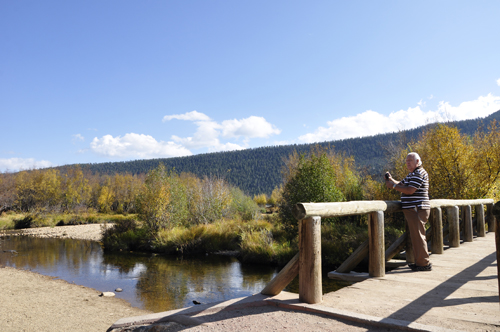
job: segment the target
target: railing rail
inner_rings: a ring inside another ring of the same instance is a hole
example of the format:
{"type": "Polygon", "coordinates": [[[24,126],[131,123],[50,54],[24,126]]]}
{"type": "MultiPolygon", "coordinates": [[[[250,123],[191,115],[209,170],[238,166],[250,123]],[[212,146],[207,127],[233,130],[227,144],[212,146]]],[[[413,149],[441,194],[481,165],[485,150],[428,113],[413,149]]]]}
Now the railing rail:
{"type": "MultiPolygon", "coordinates": [[[[384,212],[389,213],[402,211],[401,201],[353,201],[349,202],[315,203],[298,203],[294,208],[293,213],[299,224],[299,252],[265,288],[261,293],[268,295],[277,295],[299,274],[299,298],[302,302],[311,303],[318,303],[322,301],[321,266],[321,218],[368,214],[368,240],[357,249],[335,272],[342,273],[349,272],[360,263],[363,258],[369,255],[369,276],[374,277],[383,277],[385,273],[385,262],[395,256],[406,244],[406,233],[397,240],[386,250],[384,236],[384,212]]],[[[477,236],[481,237],[485,236],[485,222],[488,221],[488,230],[491,232],[498,228],[499,217],[496,222],[493,212],[493,199],[461,200],[436,199],[430,201],[431,207],[430,226],[431,250],[432,254],[443,254],[443,239],[442,210],[446,209],[448,220],[448,241],[450,247],[460,247],[460,208],[462,209],[463,231],[463,242],[471,242],[473,238],[472,206],[475,206],[477,236]],[[487,216],[485,217],[484,210],[487,206],[487,216]]],[[[411,246],[407,247],[407,260],[412,258],[411,246]]]]}

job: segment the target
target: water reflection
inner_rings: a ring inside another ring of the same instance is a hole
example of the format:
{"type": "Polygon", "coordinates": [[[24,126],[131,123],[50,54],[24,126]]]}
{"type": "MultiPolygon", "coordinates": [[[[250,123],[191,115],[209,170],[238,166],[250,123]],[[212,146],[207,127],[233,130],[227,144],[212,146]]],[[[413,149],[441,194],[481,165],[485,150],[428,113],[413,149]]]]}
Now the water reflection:
{"type": "MultiPolygon", "coordinates": [[[[122,288],[123,292],[116,293],[117,297],[125,299],[134,306],[156,312],[181,308],[193,305],[193,300],[204,303],[216,302],[250,295],[260,292],[277,273],[277,269],[265,266],[242,265],[236,258],[212,255],[186,259],[179,257],[168,257],[130,253],[104,254],[99,244],[95,242],[78,240],[49,238],[45,239],[21,236],[0,238],[0,264],[33,271],[46,275],[57,277],[66,281],[103,291],[113,291],[117,288],[122,288]],[[14,249],[17,253],[9,252],[14,249]]],[[[323,277],[323,291],[328,292],[346,285],[328,279],[323,277]]],[[[298,282],[297,277],[285,290],[298,292],[298,282]]]]}
{"type": "Polygon", "coordinates": [[[2,238],[0,244],[0,264],[33,271],[52,276],[101,291],[113,291],[118,287],[125,290],[115,295],[125,299],[135,306],[156,312],[180,308],[193,305],[193,300],[205,303],[220,301],[251,295],[260,292],[276,273],[276,268],[254,266],[250,269],[242,269],[242,265],[234,258],[213,255],[187,259],[182,258],[131,254],[104,254],[97,242],[63,239],[44,239],[20,236],[2,238]],[[17,254],[8,251],[15,250],[17,254]]]}

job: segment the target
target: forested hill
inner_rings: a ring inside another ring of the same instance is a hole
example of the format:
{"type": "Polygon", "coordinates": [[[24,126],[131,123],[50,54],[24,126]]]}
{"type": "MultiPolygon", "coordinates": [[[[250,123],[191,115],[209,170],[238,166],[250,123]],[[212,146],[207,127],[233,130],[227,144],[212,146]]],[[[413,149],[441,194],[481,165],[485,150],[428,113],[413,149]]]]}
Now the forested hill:
{"type": "MultiPolygon", "coordinates": [[[[214,175],[221,176],[234,185],[251,195],[262,193],[270,194],[274,188],[281,183],[281,170],[284,160],[295,150],[299,153],[309,151],[314,144],[303,144],[301,145],[273,146],[236,151],[202,154],[184,157],[101,163],[93,164],[80,164],[81,168],[93,173],[108,174],[122,173],[141,174],[157,167],[159,163],[164,163],[166,167],[170,169],[174,168],[177,173],[188,172],[201,177],[207,175],[214,175]]],[[[397,133],[382,134],[374,136],[318,143],[318,145],[328,148],[333,148],[338,152],[343,152],[354,157],[358,168],[363,168],[371,174],[382,174],[385,170],[386,161],[385,156],[385,149],[390,143],[398,140],[403,133],[407,141],[416,138],[426,128],[434,124],[421,127],[397,133]]],[[[485,127],[494,119],[500,122],[500,110],[483,119],[459,121],[449,123],[458,127],[462,132],[471,135],[481,126],[485,127]]],[[[69,166],[61,166],[62,169],[69,166]]]]}

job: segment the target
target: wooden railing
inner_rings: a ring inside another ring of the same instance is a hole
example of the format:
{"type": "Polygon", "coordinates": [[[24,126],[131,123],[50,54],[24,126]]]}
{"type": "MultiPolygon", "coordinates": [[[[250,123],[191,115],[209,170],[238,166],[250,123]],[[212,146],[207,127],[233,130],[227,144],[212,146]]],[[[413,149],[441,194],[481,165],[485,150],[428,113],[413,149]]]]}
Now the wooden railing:
{"type": "MultiPolygon", "coordinates": [[[[368,271],[370,277],[385,277],[385,263],[392,258],[406,246],[406,232],[386,250],[384,236],[384,213],[398,212],[402,210],[400,201],[353,201],[349,202],[321,203],[300,203],[295,206],[293,213],[299,224],[299,252],[260,293],[267,295],[277,295],[299,274],[299,300],[311,304],[322,302],[321,245],[321,218],[368,214],[368,240],[359,247],[335,272],[340,273],[348,273],[353,269],[369,254],[369,261],[368,271]]],[[[459,207],[462,207],[463,233],[463,242],[473,242],[473,230],[472,207],[475,207],[476,223],[476,232],[478,237],[485,237],[485,225],[487,220],[489,233],[499,228],[500,216],[495,219],[492,199],[465,200],[447,200],[439,199],[430,201],[431,205],[430,227],[428,231],[428,236],[431,240],[430,246],[432,254],[443,254],[443,233],[448,234],[448,242],[450,247],[460,247],[460,218],[459,207]],[[448,224],[444,233],[442,221],[443,209],[446,209],[448,224]],[[486,205],[486,218],[484,211],[486,205]]],[[[407,260],[413,260],[411,246],[406,248],[407,260]]],[[[497,256],[499,243],[497,241],[497,256]]]]}

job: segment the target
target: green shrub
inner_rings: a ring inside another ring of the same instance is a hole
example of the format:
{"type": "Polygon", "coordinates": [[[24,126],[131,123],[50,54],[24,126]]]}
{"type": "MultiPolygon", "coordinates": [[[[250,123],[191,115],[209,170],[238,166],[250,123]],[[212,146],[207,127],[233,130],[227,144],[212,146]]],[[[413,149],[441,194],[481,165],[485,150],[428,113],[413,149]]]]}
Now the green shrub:
{"type": "MultiPolygon", "coordinates": [[[[293,215],[292,210],[295,204],[302,202],[330,202],[345,201],[344,196],[336,185],[336,176],[335,169],[331,163],[326,153],[323,153],[318,156],[313,154],[308,157],[301,155],[295,162],[290,162],[288,167],[290,168],[288,181],[285,183],[281,198],[279,202],[279,214],[282,224],[286,229],[289,237],[294,238],[298,233],[298,224],[293,215]]],[[[334,221],[332,219],[322,219],[322,223],[334,221]]]]}
{"type": "Polygon", "coordinates": [[[102,244],[105,251],[134,251],[138,250],[145,251],[151,250],[148,247],[148,233],[146,228],[140,226],[135,220],[126,218],[118,221],[110,228],[104,228],[102,240],[102,244]]]}
{"type": "Polygon", "coordinates": [[[259,218],[261,212],[257,203],[248,196],[243,193],[239,188],[231,188],[231,194],[232,198],[231,205],[231,209],[233,217],[239,216],[243,221],[248,221],[259,218]]]}

